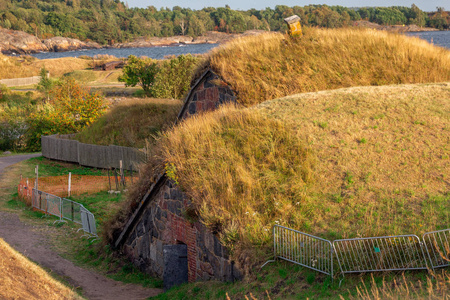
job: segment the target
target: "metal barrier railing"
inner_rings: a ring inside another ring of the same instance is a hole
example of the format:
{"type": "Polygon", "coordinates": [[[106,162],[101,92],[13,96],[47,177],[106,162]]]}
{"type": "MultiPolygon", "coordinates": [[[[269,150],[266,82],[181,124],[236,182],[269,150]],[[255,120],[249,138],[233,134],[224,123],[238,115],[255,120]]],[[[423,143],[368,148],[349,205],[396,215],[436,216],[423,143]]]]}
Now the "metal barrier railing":
{"type": "Polygon", "coordinates": [[[450,266],[450,229],[441,230],[425,233],[423,236],[424,245],[428,254],[428,257],[431,263],[431,268],[433,269],[441,267],[445,267],[450,266]]]}
{"type": "Polygon", "coordinates": [[[274,257],[282,259],[314,270],[332,276],[333,272],[333,255],[332,244],[330,241],[288,228],[278,225],[273,226],[274,244],[274,257]]]}
{"type": "Polygon", "coordinates": [[[333,278],[336,268],[343,275],[347,273],[358,273],[383,271],[424,270],[450,266],[450,229],[436,231],[425,233],[422,240],[416,235],[405,235],[359,238],[334,240],[333,242],[279,225],[273,226],[274,260],[267,261],[262,267],[278,258],[288,261],[331,276],[333,278]]]}
{"type": "Polygon", "coordinates": [[[76,202],[34,189],[32,191],[32,207],[51,215],[59,217],[61,222],[63,219],[72,221],[81,225],[84,232],[97,236],[95,219],[94,215],[81,204],[76,202]]]}
{"type": "Polygon", "coordinates": [[[62,198],[62,218],[79,224],[82,225],[81,213],[84,206],[78,203],[68,199],[62,198]]]}
{"type": "Polygon", "coordinates": [[[420,239],[415,235],[400,235],[396,236],[389,236],[361,238],[335,240],[333,244],[341,273],[353,273],[381,271],[413,270],[420,269],[427,269],[427,263],[420,239]]]}

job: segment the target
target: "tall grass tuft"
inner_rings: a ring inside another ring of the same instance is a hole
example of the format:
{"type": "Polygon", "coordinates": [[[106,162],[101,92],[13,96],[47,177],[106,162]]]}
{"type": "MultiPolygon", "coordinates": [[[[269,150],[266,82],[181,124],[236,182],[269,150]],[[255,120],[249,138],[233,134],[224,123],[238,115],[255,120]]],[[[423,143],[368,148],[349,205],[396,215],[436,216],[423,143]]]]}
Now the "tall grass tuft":
{"type": "Polygon", "coordinates": [[[450,51],[430,44],[421,39],[382,31],[349,28],[339,29],[328,29],[306,28],[302,38],[292,39],[277,33],[273,33],[236,39],[217,49],[213,50],[205,63],[222,76],[238,94],[239,102],[247,106],[292,94],[356,86],[399,84],[408,83],[441,82],[450,80],[450,51]]]}

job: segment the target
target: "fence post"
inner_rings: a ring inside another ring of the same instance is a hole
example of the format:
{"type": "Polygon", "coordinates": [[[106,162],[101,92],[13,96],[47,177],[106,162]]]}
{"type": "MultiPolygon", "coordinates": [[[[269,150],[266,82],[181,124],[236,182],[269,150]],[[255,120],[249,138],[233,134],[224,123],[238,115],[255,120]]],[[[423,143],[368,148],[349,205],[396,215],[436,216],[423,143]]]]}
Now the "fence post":
{"type": "Polygon", "coordinates": [[[71,195],[71,172],[69,172],[68,183],[68,197],[72,196],[71,195]]]}
{"type": "Polygon", "coordinates": [[[123,188],[124,187],[126,186],[125,182],[124,173],[123,161],[121,159],[120,162],[120,175],[123,188]]]}
{"type": "Polygon", "coordinates": [[[35,189],[39,190],[38,189],[38,165],[36,165],[35,170],[36,177],[35,184],[35,189]]]}
{"type": "Polygon", "coordinates": [[[112,189],[111,186],[110,171],[111,167],[109,167],[108,170],[108,175],[109,187],[109,191],[113,190],[112,189]]]}
{"type": "Polygon", "coordinates": [[[133,171],[131,163],[130,165],[130,171],[131,183],[133,183],[133,171]]]}
{"type": "Polygon", "coordinates": [[[74,204],[72,200],[71,203],[71,220],[74,221],[74,204]]]}

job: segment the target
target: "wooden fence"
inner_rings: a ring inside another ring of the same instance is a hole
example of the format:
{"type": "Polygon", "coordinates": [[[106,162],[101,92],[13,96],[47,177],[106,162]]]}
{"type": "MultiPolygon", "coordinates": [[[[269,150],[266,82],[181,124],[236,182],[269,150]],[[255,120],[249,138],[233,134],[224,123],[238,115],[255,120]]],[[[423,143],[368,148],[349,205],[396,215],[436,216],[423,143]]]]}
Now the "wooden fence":
{"type": "Polygon", "coordinates": [[[31,85],[39,83],[39,82],[41,78],[40,76],[35,76],[31,77],[21,78],[5,79],[1,79],[0,81],[0,84],[3,84],[7,86],[8,87],[20,86],[24,86],[31,85]]]}
{"type": "Polygon", "coordinates": [[[85,144],[73,139],[69,139],[70,135],[50,135],[50,136],[41,136],[42,151],[42,155],[47,158],[69,162],[78,163],[81,165],[86,166],[106,169],[109,168],[120,168],[120,161],[123,161],[123,167],[128,169],[130,165],[136,166],[145,160],[145,153],[139,149],[112,145],[108,146],[85,144]]]}

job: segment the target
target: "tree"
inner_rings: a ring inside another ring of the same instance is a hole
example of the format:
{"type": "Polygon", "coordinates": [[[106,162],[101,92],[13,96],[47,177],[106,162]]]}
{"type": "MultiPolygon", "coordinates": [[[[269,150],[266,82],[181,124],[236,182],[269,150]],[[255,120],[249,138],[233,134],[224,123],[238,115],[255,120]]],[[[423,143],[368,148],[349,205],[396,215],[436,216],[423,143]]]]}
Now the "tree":
{"type": "Polygon", "coordinates": [[[48,77],[48,71],[47,71],[44,66],[43,68],[41,68],[39,75],[41,77],[39,82],[36,87],[37,90],[43,93],[47,98],[48,101],[49,99],[49,92],[51,89],[53,85],[53,84],[52,80],[48,77]]]}
{"type": "Polygon", "coordinates": [[[151,88],[155,80],[155,77],[158,71],[158,67],[156,62],[149,58],[138,58],[134,55],[130,55],[127,62],[126,66],[123,68],[123,72],[121,76],[119,76],[119,81],[124,82],[126,86],[136,86],[138,83],[142,87],[146,95],[149,96],[151,95],[151,88]]]}
{"type": "Polygon", "coordinates": [[[25,135],[26,146],[27,150],[36,151],[40,150],[40,140],[42,135],[47,135],[59,133],[61,134],[78,132],[86,126],[91,124],[99,117],[103,114],[106,107],[105,102],[103,97],[96,93],[90,93],[88,89],[79,85],[74,79],[68,78],[55,85],[49,92],[50,101],[42,106],[39,110],[31,114],[26,121],[27,125],[27,131],[25,135]]]}

